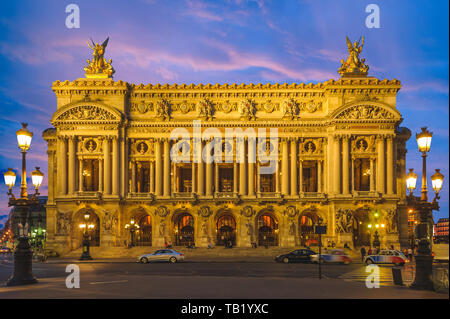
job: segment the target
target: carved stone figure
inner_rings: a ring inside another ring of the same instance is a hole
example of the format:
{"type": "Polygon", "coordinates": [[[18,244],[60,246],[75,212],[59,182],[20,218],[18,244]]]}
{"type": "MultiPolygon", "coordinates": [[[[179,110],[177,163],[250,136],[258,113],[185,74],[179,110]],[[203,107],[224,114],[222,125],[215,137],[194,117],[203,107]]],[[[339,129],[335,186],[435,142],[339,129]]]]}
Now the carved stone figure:
{"type": "Polygon", "coordinates": [[[350,75],[361,75],[366,76],[369,68],[365,63],[365,59],[360,59],[359,56],[362,50],[364,42],[364,37],[362,37],[361,45],[358,40],[352,44],[348,37],[346,35],[346,40],[348,48],[349,56],[346,61],[343,58],[341,61],[341,66],[337,72],[343,76],[350,75]]]}
{"type": "Polygon", "coordinates": [[[166,226],[164,221],[161,221],[160,225],[159,226],[159,233],[160,237],[164,237],[166,233],[166,226]]]}
{"type": "Polygon", "coordinates": [[[254,119],[255,117],[255,115],[256,109],[253,101],[249,99],[246,99],[239,104],[239,106],[238,110],[241,117],[249,119],[254,119]]]}
{"type": "Polygon", "coordinates": [[[87,44],[93,51],[93,59],[91,62],[88,58],[87,62],[88,66],[85,67],[84,70],[86,73],[86,75],[96,75],[103,74],[110,78],[115,72],[112,66],[112,61],[113,60],[109,59],[108,63],[104,57],[104,54],[109,40],[109,36],[102,44],[96,43],[91,39],[92,47],[88,40],[87,44]]]}
{"type": "Polygon", "coordinates": [[[118,120],[113,114],[107,111],[96,106],[88,105],[84,105],[69,109],[58,117],[57,120],[69,120],[67,121],[74,120],[118,120]]]}
{"type": "Polygon", "coordinates": [[[397,217],[397,210],[393,209],[391,209],[387,211],[387,232],[390,233],[396,233],[397,231],[398,224],[397,217]]]}
{"type": "Polygon", "coordinates": [[[201,232],[203,236],[207,236],[208,235],[207,230],[207,223],[205,222],[203,222],[201,226],[201,232]]]}
{"type": "Polygon", "coordinates": [[[115,223],[117,226],[117,217],[115,213],[115,212],[104,211],[103,226],[105,233],[112,233],[116,230],[114,230],[114,227],[115,223]]]}
{"type": "Polygon", "coordinates": [[[251,237],[249,238],[252,239],[253,235],[253,227],[249,221],[245,224],[247,228],[247,235],[251,237]]]}
{"type": "Polygon", "coordinates": [[[293,221],[291,219],[289,226],[289,235],[295,235],[295,225],[293,221]]]}
{"type": "Polygon", "coordinates": [[[349,233],[352,231],[354,220],[354,218],[351,210],[347,210],[339,209],[336,214],[336,231],[339,233],[349,233]]]}
{"type": "Polygon", "coordinates": [[[299,112],[298,106],[294,99],[290,99],[288,100],[283,102],[281,109],[284,118],[285,117],[292,119],[296,118],[298,115],[298,110],[299,112]]]}
{"type": "Polygon", "coordinates": [[[61,235],[67,235],[69,232],[70,223],[70,219],[69,216],[64,213],[57,213],[57,227],[56,234],[61,235]]]}
{"type": "Polygon", "coordinates": [[[390,119],[394,118],[394,115],[386,110],[380,107],[371,105],[357,105],[345,110],[335,117],[341,119],[379,119],[381,118],[386,119],[390,119]]]}
{"type": "Polygon", "coordinates": [[[158,101],[156,104],[156,116],[163,119],[169,119],[170,117],[170,103],[166,100],[165,99],[158,101]]]}
{"type": "Polygon", "coordinates": [[[207,100],[203,100],[199,102],[197,108],[197,113],[199,117],[202,117],[208,120],[208,119],[212,119],[213,113],[213,105],[211,101],[207,100]]]}
{"type": "Polygon", "coordinates": [[[294,206],[290,206],[286,208],[285,213],[291,218],[295,217],[295,215],[296,215],[298,211],[297,210],[294,206]]]}

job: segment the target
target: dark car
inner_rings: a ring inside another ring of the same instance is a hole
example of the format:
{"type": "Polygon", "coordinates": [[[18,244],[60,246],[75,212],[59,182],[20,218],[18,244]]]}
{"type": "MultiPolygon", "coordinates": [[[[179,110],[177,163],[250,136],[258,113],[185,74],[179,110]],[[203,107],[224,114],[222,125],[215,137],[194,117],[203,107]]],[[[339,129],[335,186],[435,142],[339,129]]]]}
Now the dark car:
{"type": "Polygon", "coordinates": [[[311,256],[316,254],[317,253],[313,251],[308,249],[298,249],[300,250],[295,250],[285,254],[275,257],[275,261],[277,262],[290,263],[300,263],[311,262],[311,256]]]}

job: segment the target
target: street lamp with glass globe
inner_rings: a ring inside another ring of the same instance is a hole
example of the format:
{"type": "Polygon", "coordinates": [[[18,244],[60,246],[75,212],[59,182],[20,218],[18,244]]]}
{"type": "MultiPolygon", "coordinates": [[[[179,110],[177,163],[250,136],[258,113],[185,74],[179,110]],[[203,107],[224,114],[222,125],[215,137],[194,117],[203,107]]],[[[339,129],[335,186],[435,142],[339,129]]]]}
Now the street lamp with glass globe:
{"type": "Polygon", "coordinates": [[[82,254],[79,260],[91,260],[93,259],[90,254],[90,232],[94,230],[95,226],[93,223],[89,223],[90,215],[87,211],[84,215],[85,222],[80,224],[79,227],[83,232],[82,250],[82,254]]]}
{"type": "Polygon", "coordinates": [[[22,128],[16,132],[18,145],[21,151],[22,155],[21,189],[19,198],[15,197],[12,191],[16,180],[16,175],[10,167],[4,174],[5,185],[8,185],[9,206],[14,206],[14,217],[19,219],[19,224],[22,230],[19,234],[19,242],[14,253],[14,270],[13,274],[6,284],[9,286],[38,283],[32,272],[32,259],[33,253],[29,242],[30,208],[39,204],[38,196],[39,194],[38,190],[43,180],[43,174],[38,168],[32,174],[32,181],[35,188],[35,192],[30,198],[27,193],[26,170],[26,153],[30,148],[33,133],[28,130],[26,123],[22,123],[22,128]]]}
{"type": "Polygon", "coordinates": [[[130,248],[134,246],[134,236],[135,232],[139,229],[139,225],[135,223],[135,221],[133,217],[130,221],[130,223],[125,225],[125,229],[129,230],[130,232],[131,241],[129,246],[130,248]]]}
{"type": "Polygon", "coordinates": [[[410,287],[414,289],[422,289],[433,290],[432,273],[432,265],[433,259],[431,247],[432,241],[430,234],[430,229],[433,223],[432,210],[439,210],[439,206],[437,202],[439,198],[439,192],[442,188],[444,176],[437,169],[435,174],[431,178],[433,188],[436,194],[432,202],[428,202],[427,189],[426,162],[427,153],[430,149],[432,133],[428,131],[426,127],[423,127],[421,132],[416,135],[417,142],[419,150],[422,154],[422,178],[421,197],[414,196],[413,192],[416,187],[417,177],[412,168],[406,176],[406,186],[410,193],[407,198],[408,206],[419,212],[420,223],[416,227],[416,231],[419,241],[417,253],[415,257],[416,263],[416,272],[414,281],[410,287]]]}

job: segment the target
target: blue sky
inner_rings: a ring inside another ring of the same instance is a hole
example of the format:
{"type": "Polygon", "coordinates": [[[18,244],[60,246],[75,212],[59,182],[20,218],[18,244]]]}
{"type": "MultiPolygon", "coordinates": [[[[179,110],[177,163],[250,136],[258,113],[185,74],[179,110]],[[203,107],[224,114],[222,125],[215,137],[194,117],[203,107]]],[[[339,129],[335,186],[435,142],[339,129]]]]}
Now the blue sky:
{"type": "MultiPolygon", "coordinates": [[[[339,60],[346,57],[345,35],[357,40],[362,34],[366,38],[362,55],[370,67],[369,75],[382,79],[399,79],[404,86],[398,95],[398,108],[404,118],[402,125],[408,127],[414,134],[426,125],[434,134],[428,161],[428,173],[439,167],[446,177],[441,197],[441,210],[435,217],[449,217],[449,181],[449,33],[448,1],[327,1],[237,0],[215,1],[181,0],[91,1],[0,1],[0,141],[0,168],[3,172],[8,166],[18,170],[21,156],[16,147],[15,131],[20,128],[20,122],[25,121],[35,134],[28,157],[28,168],[39,166],[47,173],[46,146],[40,133],[50,125],[49,120],[56,108],[56,99],[50,87],[54,80],[72,80],[83,77],[83,67],[87,58],[91,58],[91,51],[85,43],[91,37],[98,43],[110,36],[106,56],[113,59],[115,78],[135,83],[248,83],[319,82],[338,77],[339,60]],[[369,29],[365,26],[366,6],[374,2],[380,6],[381,28],[369,29]],[[80,29],[68,29],[65,25],[66,16],[65,9],[70,2],[80,6],[80,29]]],[[[407,165],[420,174],[421,162],[414,136],[408,142],[407,165]]],[[[8,213],[6,187],[2,181],[0,188],[0,224],[8,213]]],[[[46,194],[47,188],[45,180],[41,193],[46,194]]]]}

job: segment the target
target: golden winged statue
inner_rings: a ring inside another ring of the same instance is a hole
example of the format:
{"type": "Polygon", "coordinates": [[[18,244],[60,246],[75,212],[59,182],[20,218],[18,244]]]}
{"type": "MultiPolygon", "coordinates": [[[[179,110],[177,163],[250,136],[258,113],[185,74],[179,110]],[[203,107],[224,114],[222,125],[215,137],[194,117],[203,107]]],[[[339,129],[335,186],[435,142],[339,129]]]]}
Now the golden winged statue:
{"type": "Polygon", "coordinates": [[[107,61],[104,57],[105,50],[109,40],[109,36],[102,44],[96,43],[91,39],[92,45],[87,41],[88,46],[93,50],[93,60],[91,61],[87,58],[87,65],[84,69],[87,78],[110,78],[115,72],[112,66],[112,60],[107,61]]]}
{"type": "Polygon", "coordinates": [[[347,60],[341,59],[341,66],[337,72],[343,76],[367,76],[367,71],[368,73],[369,67],[365,63],[365,59],[360,59],[359,56],[362,50],[364,43],[364,37],[360,38],[360,40],[356,41],[352,44],[352,43],[346,35],[346,40],[348,48],[349,56],[347,60]]]}

